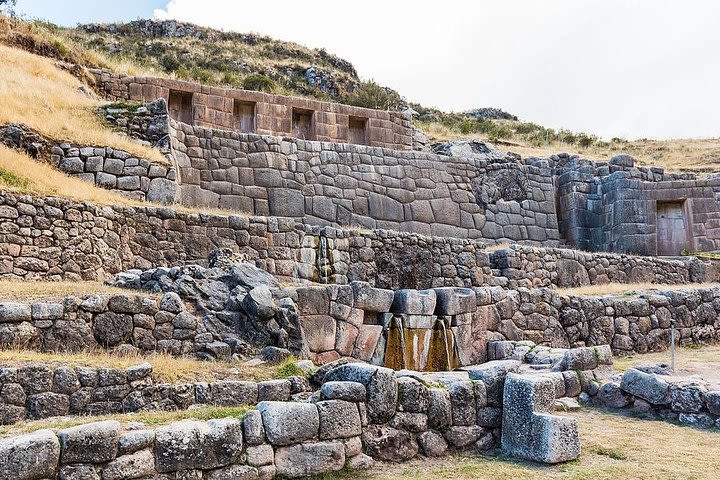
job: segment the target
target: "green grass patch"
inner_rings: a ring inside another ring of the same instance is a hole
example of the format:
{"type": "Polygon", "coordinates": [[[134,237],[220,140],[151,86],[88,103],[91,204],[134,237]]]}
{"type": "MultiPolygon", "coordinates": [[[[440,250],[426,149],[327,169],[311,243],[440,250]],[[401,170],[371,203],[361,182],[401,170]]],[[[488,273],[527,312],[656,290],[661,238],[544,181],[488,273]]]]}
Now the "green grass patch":
{"type": "Polygon", "coordinates": [[[25,191],[29,190],[32,184],[29,180],[19,176],[11,171],[1,168],[0,169],[0,185],[10,188],[25,191]]]}
{"type": "Polygon", "coordinates": [[[278,367],[275,373],[275,378],[281,379],[288,378],[294,376],[304,376],[305,372],[300,368],[296,365],[297,359],[294,357],[290,357],[278,367]]]}
{"type": "Polygon", "coordinates": [[[608,457],[615,460],[625,460],[627,459],[626,455],[619,451],[615,449],[604,447],[598,447],[594,450],[596,454],[608,457]]]}

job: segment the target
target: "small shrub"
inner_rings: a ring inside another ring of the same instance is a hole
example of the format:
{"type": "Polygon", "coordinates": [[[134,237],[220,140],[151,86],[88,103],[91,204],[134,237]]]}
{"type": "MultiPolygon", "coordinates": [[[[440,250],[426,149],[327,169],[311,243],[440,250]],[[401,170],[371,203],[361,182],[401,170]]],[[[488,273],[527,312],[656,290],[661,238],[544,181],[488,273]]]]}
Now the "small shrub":
{"type": "Polygon", "coordinates": [[[235,87],[241,87],[242,83],[239,77],[235,74],[231,72],[226,71],[222,73],[221,83],[235,87]]]}
{"type": "Polygon", "coordinates": [[[347,100],[348,104],[360,107],[385,110],[396,108],[402,103],[402,99],[398,93],[390,89],[381,86],[371,80],[370,81],[362,82],[357,86],[347,100]]]}
{"type": "Polygon", "coordinates": [[[213,78],[213,73],[209,70],[194,66],[190,71],[190,77],[194,80],[201,83],[209,83],[213,78]]]}
{"type": "Polygon", "coordinates": [[[585,133],[581,133],[577,135],[578,143],[581,147],[585,148],[589,147],[595,143],[598,139],[596,136],[587,134],[585,133]]]}
{"type": "Polygon", "coordinates": [[[504,125],[496,125],[494,129],[490,132],[488,134],[491,141],[496,141],[502,139],[506,139],[512,137],[513,132],[508,126],[504,125]]]}
{"type": "Polygon", "coordinates": [[[276,90],[277,86],[276,82],[268,76],[261,74],[252,74],[245,77],[242,82],[242,88],[247,90],[260,91],[270,93],[272,93],[276,90]]]}
{"type": "Polygon", "coordinates": [[[472,133],[474,133],[477,127],[476,123],[469,119],[464,119],[459,123],[459,128],[461,133],[466,135],[472,133]]]}
{"type": "Polygon", "coordinates": [[[181,64],[175,55],[169,54],[165,54],[159,60],[160,65],[166,73],[170,73],[174,72],[180,68],[181,64]]]}
{"type": "Polygon", "coordinates": [[[295,357],[290,357],[278,367],[275,373],[275,377],[280,379],[295,376],[300,376],[304,375],[303,370],[299,368],[296,364],[297,360],[295,357]]]}

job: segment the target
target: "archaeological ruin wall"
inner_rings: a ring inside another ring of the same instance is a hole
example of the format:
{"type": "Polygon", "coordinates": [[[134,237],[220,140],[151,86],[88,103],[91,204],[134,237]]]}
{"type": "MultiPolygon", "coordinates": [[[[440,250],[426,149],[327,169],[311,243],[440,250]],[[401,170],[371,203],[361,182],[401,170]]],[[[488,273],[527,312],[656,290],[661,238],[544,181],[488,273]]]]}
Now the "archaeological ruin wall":
{"type": "Polygon", "coordinates": [[[251,214],[291,217],[314,225],[350,226],[387,229],[447,237],[521,241],[557,245],[558,235],[551,170],[514,161],[458,158],[421,152],[407,152],[361,146],[252,135],[206,128],[171,122],[173,152],[180,174],[181,203],[189,206],[222,208],[251,214]]]}
{"type": "Polygon", "coordinates": [[[353,143],[401,150],[412,149],[414,131],[409,116],[397,112],[383,111],[296,97],[291,97],[247,90],[205,86],[197,83],[166,78],[122,76],[103,70],[90,70],[95,75],[97,88],[110,100],[149,103],[161,97],[167,101],[171,118],[184,123],[227,130],[264,135],[285,136],[315,141],[353,143]]]}
{"type": "Polygon", "coordinates": [[[635,167],[632,157],[620,155],[613,158],[609,164],[588,162],[577,159],[555,169],[557,176],[559,224],[561,237],[571,245],[590,251],[608,251],[641,255],[680,256],[682,252],[711,251],[720,249],[720,204],[717,199],[720,189],[720,177],[713,175],[698,177],[695,173],[666,174],[662,168],[635,167]]]}

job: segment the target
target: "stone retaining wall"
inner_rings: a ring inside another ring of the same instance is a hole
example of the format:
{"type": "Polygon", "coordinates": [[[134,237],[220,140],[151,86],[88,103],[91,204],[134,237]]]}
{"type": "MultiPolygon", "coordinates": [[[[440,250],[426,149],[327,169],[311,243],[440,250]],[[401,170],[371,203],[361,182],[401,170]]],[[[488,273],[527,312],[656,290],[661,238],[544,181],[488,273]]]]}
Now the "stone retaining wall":
{"type": "Polygon", "coordinates": [[[716,269],[694,257],[678,259],[632,256],[608,253],[591,253],[568,249],[554,248],[540,248],[524,245],[513,245],[490,253],[490,263],[496,277],[506,277],[508,282],[503,285],[509,288],[524,287],[573,287],[611,283],[640,283],[681,284],[693,282],[706,282],[719,280],[716,269]]]}
{"type": "Polygon", "coordinates": [[[293,118],[294,111],[312,115],[309,134],[312,139],[325,142],[347,142],[364,143],[373,146],[401,149],[412,149],[414,131],[409,116],[398,112],[384,111],[295,97],[290,97],[260,92],[228,88],[204,86],[193,82],[165,78],[124,76],[102,70],[90,69],[96,78],[97,87],[105,97],[112,100],[148,103],[160,98],[170,100],[170,91],[187,96],[186,120],[197,125],[232,130],[241,129],[236,113],[236,102],[252,106],[253,132],[264,135],[292,136],[294,131],[293,118]],[[363,139],[352,136],[350,122],[353,117],[360,123],[364,123],[363,139]]]}
{"type": "Polygon", "coordinates": [[[33,303],[13,302],[0,302],[0,347],[18,347],[50,352],[69,351],[84,351],[102,349],[117,349],[125,351],[164,352],[176,355],[202,352],[212,348],[215,337],[195,315],[187,311],[177,294],[169,293],[161,297],[156,295],[116,294],[103,294],[65,297],[56,300],[38,301],[33,303]]]}
{"type": "Polygon", "coordinates": [[[662,351],[669,347],[671,321],[675,321],[677,341],[681,344],[701,344],[720,340],[720,287],[679,290],[661,290],[641,293],[631,296],[565,296],[549,289],[530,289],[504,290],[498,287],[475,289],[478,301],[478,309],[474,321],[482,321],[490,336],[494,335],[507,340],[529,340],[539,344],[563,348],[610,344],[615,354],[645,353],[649,351],[662,351]]]}
{"type": "Polygon", "coordinates": [[[305,226],[291,219],[196,213],[159,207],[108,207],[51,197],[36,197],[0,191],[0,279],[101,280],[127,269],[205,263],[211,250],[225,247],[244,253],[261,268],[276,276],[313,280],[322,282],[377,279],[378,284],[392,288],[452,285],[480,285],[488,283],[490,272],[487,255],[479,242],[383,231],[342,230],[305,226]]]}
{"type": "Polygon", "coordinates": [[[171,146],[180,171],[181,203],[189,206],[222,208],[257,215],[292,217],[309,224],[388,229],[457,238],[485,238],[495,240],[524,240],[557,246],[558,234],[551,170],[511,159],[496,158],[491,155],[466,158],[325,142],[315,142],[210,129],[171,121],[171,146]]]}
{"type": "Polygon", "coordinates": [[[219,380],[212,382],[167,383],[154,381],[152,377],[152,366],[146,363],[125,369],[107,368],[53,366],[34,364],[17,367],[0,367],[0,424],[11,424],[27,419],[31,420],[56,416],[77,415],[102,415],[152,410],[184,410],[196,405],[235,406],[253,406],[259,401],[289,401],[291,396],[309,391],[309,385],[306,379],[299,377],[259,382],[228,380],[219,380]]]}
{"type": "MultiPolygon", "coordinates": [[[[42,430],[26,435],[0,440],[0,478],[31,480],[57,476],[62,479],[83,477],[112,479],[150,477],[169,478],[180,474],[209,479],[237,478],[293,478],[340,470],[344,467],[363,469],[372,466],[373,459],[398,462],[409,460],[421,454],[430,457],[445,455],[450,450],[486,450],[497,444],[503,419],[503,387],[508,373],[517,371],[520,362],[510,360],[491,363],[469,373],[471,380],[448,383],[447,388],[430,388],[412,377],[396,378],[392,370],[359,364],[341,365],[327,373],[321,390],[312,403],[262,402],[242,418],[228,418],[205,421],[187,420],[149,429],[141,426],[123,427],[116,421],[106,421],[72,427],[58,431],[42,430]]],[[[568,377],[573,393],[580,393],[580,380],[571,373],[568,377]]]]}

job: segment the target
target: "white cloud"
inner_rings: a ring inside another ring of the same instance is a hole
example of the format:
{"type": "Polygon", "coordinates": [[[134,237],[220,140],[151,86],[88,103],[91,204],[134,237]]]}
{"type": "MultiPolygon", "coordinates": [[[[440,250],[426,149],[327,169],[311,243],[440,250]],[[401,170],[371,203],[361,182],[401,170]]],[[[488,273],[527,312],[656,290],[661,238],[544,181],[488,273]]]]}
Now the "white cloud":
{"type": "Polygon", "coordinates": [[[612,136],[669,138],[676,137],[720,136],[717,113],[720,109],[720,57],[715,53],[720,44],[720,31],[717,27],[720,5],[716,0],[457,0],[355,0],[302,2],[295,0],[246,1],[242,0],[171,0],[164,9],[155,10],[156,19],[172,18],[233,31],[252,31],[314,47],[322,47],[353,62],[362,78],[371,78],[396,89],[411,100],[449,110],[462,110],[478,106],[497,106],[537,123],[612,136]]]}

